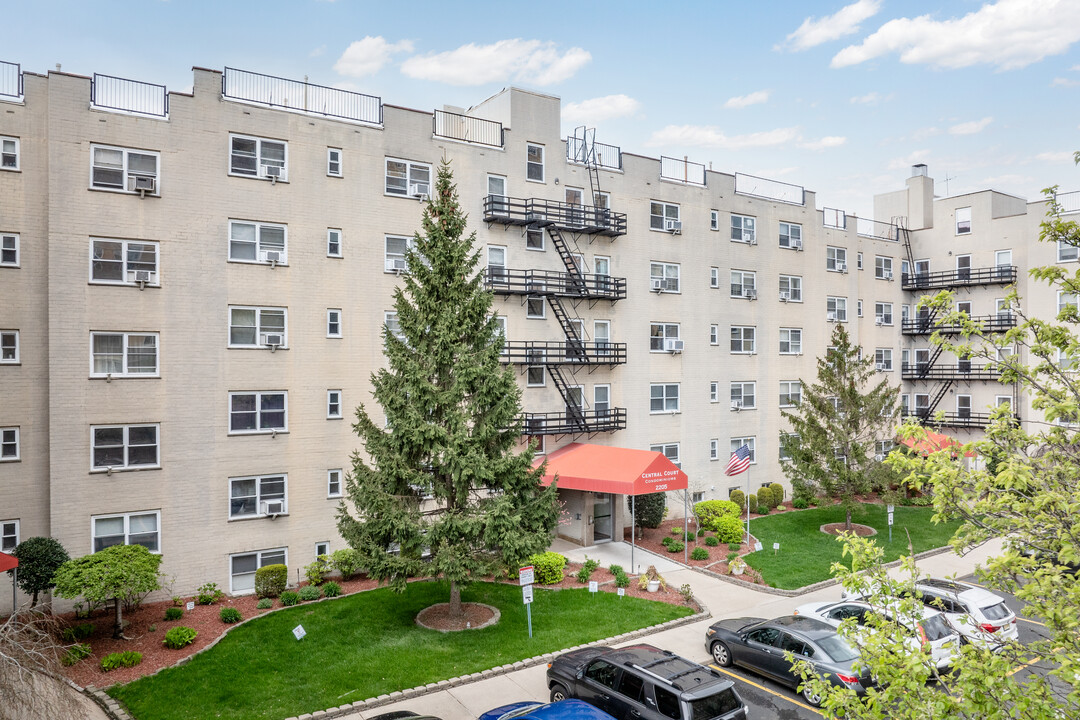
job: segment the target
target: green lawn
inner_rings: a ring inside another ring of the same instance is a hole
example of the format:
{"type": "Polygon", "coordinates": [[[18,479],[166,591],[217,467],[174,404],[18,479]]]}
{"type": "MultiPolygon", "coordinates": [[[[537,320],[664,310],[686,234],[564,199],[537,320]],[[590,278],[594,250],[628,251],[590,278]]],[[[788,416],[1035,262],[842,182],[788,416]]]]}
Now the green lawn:
{"type": "MultiPolygon", "coordinates": [[[[750,520],[750,531],[762,544],[763,550],[745,556],[747,564],[759,571],[767,584],[775,588],[794,589],[828,579],[832,563],[842,560],[842,544],[837,537],[819,532],[819,526],[845,520],[845,512],[837,506],[832,506],[778,514],[750,520]],[[774,555],[773,544],[780,543],[780,551],[774,555]]],[[[885,561],[889,562],[908,552],[906,528],[910,533],[915,553],[947,545],[960,523],[935,524],[931,522],[932,508],[895,506],[893,538],[890,544],[886,510],[883,505],[865,504],[862,512],[853,513],[852,522],[875,528],[879,533],[873,538],[885,549],[885,561]]]]}
{"type": "Polygon", "coordinates": [[[397,595],[386,589],[363,592],[333,601],[300,606],[270,614],[233,630],[215,647],[193,658],[188,664],[109,690],[109,694],[125,703],[139,720],[285,718],[479,671],[689,615],[690,608],[583,589],[552,591],[537,589],[532,607],[533,636],[530,640],[520,587],[477,582],[462,593],[463,601],[483,602],[501,609],[501,622],[486,629],[445,634],[417,627],[413,621],[420,609],[449,599],[447,583],[423,582],[410,584],[405,594],[397,595]],[[302,623],[308,635],[300,642],[293,638],[292,629],[302,623]]]}

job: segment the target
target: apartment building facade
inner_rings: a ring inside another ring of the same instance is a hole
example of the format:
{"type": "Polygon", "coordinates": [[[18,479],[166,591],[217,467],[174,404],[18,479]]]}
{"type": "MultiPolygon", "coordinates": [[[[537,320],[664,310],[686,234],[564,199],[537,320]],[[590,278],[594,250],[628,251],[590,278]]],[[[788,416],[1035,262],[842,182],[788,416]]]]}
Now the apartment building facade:
{"type": "MultiPolygon", "coordinates": [[[[449,160],[507,339],[504,355],[522,384],[525,433],[547,453],[575,440],[662,452],[688,473],[690,501],[726,497],[731,489],[785,481],[779,466],[780,411],[799,402],[802,379],[812,381],[835,322],[842,322],[897,386],[907,374],[900,362],[928,362],[901,315],[914,298],[900,269],[909,256],[937,268],[943,231],[961,201],[927,199],[925,183],[881,199],[881,218],[905,216],[910,232],[817,206],[815,194],[797,186],[709,169],[685,159],[641,157],[595,141],[590,131],[562,137],[558,97],[507,89],[472,108],[419,111],[385,104],[378,98],[241,71],[195,68],[191,94],[105,76],[23,73],[0,70],[0,389],[0,522],[5,550],[27,537],[51,534],[75,557],[124,541],[159,551],[179,593],[211,580],[232,593],[251,592],[255,568],[277,561],[297,568],[342,545],[335,519],[352,453],[360,448],[349,418],[361,402],[374,415],[369,374],[383,364],[380,332],[395,322],[391,301],[437,165],[449,160]],[[746,442],[753,452],[749,474],[727,479],[722,470],[732,449],[746,442]]],[[[980,195],[969,203],[976,268],[1000,245],[1020,267],[1040,254],[1031,245],[1031,216],[1015,198],[980,195]]],[[[627,511],[622,497],[585,494],[563,499],[580,509],[559,533],[584,544],[620,535],[627,511]]],[[[927,377],[903,380],[913,409],[927,377]]],[[[971,393],[973,409],[998,391],[971,393]]]]}

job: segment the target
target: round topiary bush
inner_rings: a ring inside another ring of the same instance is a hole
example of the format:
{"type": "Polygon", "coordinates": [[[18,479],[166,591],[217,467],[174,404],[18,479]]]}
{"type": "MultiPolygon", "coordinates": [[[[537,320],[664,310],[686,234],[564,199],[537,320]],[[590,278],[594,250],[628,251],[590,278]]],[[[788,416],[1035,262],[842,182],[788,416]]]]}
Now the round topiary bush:
{"type": "Polygon", "coordinates": [[[287,566],[283,564],[272,564],[257,568],[255,575],[255,589],[257,597],[277,597],[284,591],[287,585],[287,566]]]}
{"type": "Polygon", "coordinates": [[[558,553],[550,551],[529,556],[528,563],[534,567],[535,580],[539,584],[559,584],[564,578],[564,569],[568,558],[558,553]]]}
{"type": "Polygon", "coordinates": [[[707,549],[701,546],[694,548],[690,555],[691,559],[700,561],[709,559],[709,554],[707,549]]]}
{"type": "Polygon", "coordinates": [[[808,503],[806,499],[802,498],[794,498],[791,504],[793,508],[798,509],[805,509],[808,507],[808,503]]]}
{"type": "Polygon", "coordinates": [[[729,500],[707,500],[695,504],[694,508],[694,512],[703,527],[710,530],[715,530],[718,518],[727,516],[738,517],[741,512],[741,508],[735,503],[729,500]]]}
{"type": "Polygon", "coordinates": [[[686,545],[682,542],[676,540],[666,544],[667,549],[669,553],[673,553],[682,552],[686,545]]]}
{"type": "Polygon", "coordinates": [[[775,507],[779,505],[784,501],[785,493],[783,486],[779,483],[774,482],[769,485],[772,491],[776,502],[774,506],[775,507]]]}
{"type": "Polygon", "coordinates": [[[745,493],[741,490],[733,490],[729,496],[729,500],[734,503],[739,507],[741,512],[745,509],[746,497],[745,493]]]}
{"type": "Polygon", "coordinates": [[[748,505],[751,510],[757,508],[759,504],[759,500],[757,494],[751,493],[748,497],[748,505]]]}
{"type": "Polygon", "coordinates": [[[238,609],[227,606],[220,609],[219,616],[222,622],[229,624],[237,622],[241,620],[242,616],[238,609]]]}
{"type": "Polygon", "coordinates": [[[739,517],[733,516],[723,516],[717,520],[717,526],[715,530],[716,536],[720,542],[729,543],[734,543],[741,542],[743,536],[744,528],[743,524],[739,517]]]}
{"type": "Polygon", "coordinates": [[[705,545],[712,547],[718,546],[720,544],[720,540],[715,536],[709,536],[705,538],[705,545]]]}

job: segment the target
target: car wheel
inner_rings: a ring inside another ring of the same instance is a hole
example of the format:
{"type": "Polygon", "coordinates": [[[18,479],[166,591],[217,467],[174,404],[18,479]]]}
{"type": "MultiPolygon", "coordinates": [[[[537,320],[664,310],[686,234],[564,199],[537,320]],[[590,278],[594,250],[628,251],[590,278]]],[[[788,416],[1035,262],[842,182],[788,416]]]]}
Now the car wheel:
{"type": "Polygon", "coordinates": [[[731,655],[728,647],[722,641],[715,641],[711,647],[711,654],[715,662],[722,667],[729,667],[732,663],[731,655]]]}
{"type": "Polygon", "coordinates": [[[807,703],[813,707],[820,707],[822,699],[821,695],[813,693],[809,686],[803,686],[802,694],[807,703]]]}
{"type": "Polygon", "coordinates": [[[550,702],[559,702],[566,699],[568,697],[566,689],[560,684],[556,683],[552,685],[550,693],[550,702]]]}

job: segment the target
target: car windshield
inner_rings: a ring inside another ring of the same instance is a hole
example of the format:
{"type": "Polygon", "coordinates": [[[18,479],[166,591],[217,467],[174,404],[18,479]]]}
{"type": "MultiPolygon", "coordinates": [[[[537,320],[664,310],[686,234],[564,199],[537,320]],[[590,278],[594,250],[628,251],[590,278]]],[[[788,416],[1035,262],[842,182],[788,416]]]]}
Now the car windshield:
{"type": "Polygon", "coordinates": [[[952,635],[952,631],[944,620],[942,615],[938,614],[930,617],[926,618],[919,623],[925,634],[927,641],[931,642],[945,638],[952,635]]]}
{"type": "Polygon", "coordinates": [[[740,707],[740,703],[732,689],[728,688],[722,691],[706,697],[695,699],[690,701],[692,720],[710,720],[730,712],[740,707]]]}
{"type": "Polygon", "coordinates": [[[991,606],[981,608],[981,611],[988,620],[1001,620],[1009,617],[1011,613],[1003,603],[998,603],[991,606]]]}
{"type": "Polygon", "coordinates": [[[853,649],[840,636],[830,636],[817,639],[816,642],[829,658],[837,662],[845,662],[859,657],[858,652],[853,649]]]}

